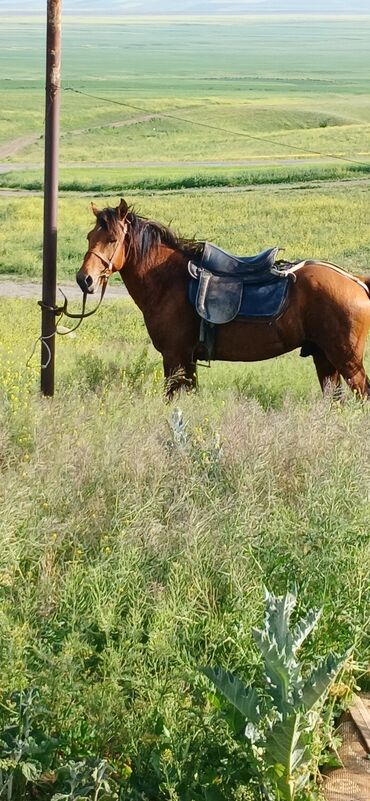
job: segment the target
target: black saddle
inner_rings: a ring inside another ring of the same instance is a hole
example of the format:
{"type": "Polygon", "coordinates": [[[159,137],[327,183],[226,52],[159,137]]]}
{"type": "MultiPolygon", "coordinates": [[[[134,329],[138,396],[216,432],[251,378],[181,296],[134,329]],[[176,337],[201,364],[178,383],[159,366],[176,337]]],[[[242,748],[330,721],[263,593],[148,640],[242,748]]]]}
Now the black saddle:
{"type": "Polygon", "coordinates": [[[188,297],[201,319],[200,344],[205,346],[208,357],[212,358],[214,348],[215,326],[231,322],[237,317],[265,318],[278,316],[283,310],[287,298],[288,282],[285,271],[279,272],[279,268],[275,264],[280,247],[270,248],[253,257],[238,257],[228,253],[215,245],[207,242],[200,258],[189,262],[188,268],[191,279],[189,283],[188,297]]]}
{"type": "Polygon", "coordinates": [[[213,274],[240,277],[244,283],[259,283],[266,278],[272,278],[271,270],[274,266],[280,248],[276,247],[268,249],[254,256],[239,257],[231,254],[211,243],[206,242],[204,248],[200,265],[201,269],[207,270],[213,274]]]}

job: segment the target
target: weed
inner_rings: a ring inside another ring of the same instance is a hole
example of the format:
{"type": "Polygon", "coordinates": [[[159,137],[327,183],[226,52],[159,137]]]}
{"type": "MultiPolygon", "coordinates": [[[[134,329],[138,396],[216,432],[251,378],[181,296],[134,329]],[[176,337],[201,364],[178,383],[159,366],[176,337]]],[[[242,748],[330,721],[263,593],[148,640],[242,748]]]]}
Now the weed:
{"type": "Polygon", "coordinates": [[[291,592],[279,597],[265,592],[266,612],[263,630],[253,629],[253,636],[264,662],[264,686],[261,693],[255,686],[245,687],[236,676],[220,668],[202,668],[205,674],[225,696],[245,722],[245,736],[249,742],[250,758],[252,763],[251,778],[257,776],[261,798],[267,801],[294,801],[307,787],[312,775],[316,776],[317,764],[327,743],[327,735],[323,733],[323,710],[330,687],[344,664],[345,658],[336,658],[332,653],[308,674],[302,663],[298,662],[297,653],[308,636],[315,628],[321,613],[311,610],[292,628],[289,623],[298,598],[291,592]]]}

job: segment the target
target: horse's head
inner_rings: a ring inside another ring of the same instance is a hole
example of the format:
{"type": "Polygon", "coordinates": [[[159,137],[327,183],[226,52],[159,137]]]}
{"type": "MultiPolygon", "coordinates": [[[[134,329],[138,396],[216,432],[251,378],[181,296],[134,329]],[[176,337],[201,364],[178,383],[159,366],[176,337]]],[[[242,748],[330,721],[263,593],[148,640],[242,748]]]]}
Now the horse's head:
{"type": "Polygon", "coordinates": [[[129,224],[127,220],[128,206],[125,200],[121,199],[120,204],[115,208],[107,208],[100,211],[93,202],[91,206],[96,219],[95,227],[87,234],[89,247],[84,257],[82,265],[76,275],[77,282],[84,293],[92,294],[109,278],[111,274],[122,269],[126,261],[127,249],[126,236],[129,224]]]}

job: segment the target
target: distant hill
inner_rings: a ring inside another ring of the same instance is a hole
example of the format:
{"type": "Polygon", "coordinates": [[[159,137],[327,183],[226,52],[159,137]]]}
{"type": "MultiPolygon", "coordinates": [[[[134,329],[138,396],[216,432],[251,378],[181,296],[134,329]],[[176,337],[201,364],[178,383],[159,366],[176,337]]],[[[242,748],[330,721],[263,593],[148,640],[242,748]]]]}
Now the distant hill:
{"type": "MultiPolygon", "coordinates": [[[[262,14],[281,13],[305,14],[309,13],[336,14],[340,13],[357,14],[370,13],[370,0],[302,0],[124,0],[110,0],[109,4],[104,4],[99,0],[63,0],[63,13],[76,15],[87,14],[94,16],[129,15],[149,15],[175,14],[204,15],[258,13],[262,14]]],[[[37,15],[45,13],[46,0],[20,0],[15,5],[14,0],[0,0],[0,14],[23,15],[37,15]]]]}

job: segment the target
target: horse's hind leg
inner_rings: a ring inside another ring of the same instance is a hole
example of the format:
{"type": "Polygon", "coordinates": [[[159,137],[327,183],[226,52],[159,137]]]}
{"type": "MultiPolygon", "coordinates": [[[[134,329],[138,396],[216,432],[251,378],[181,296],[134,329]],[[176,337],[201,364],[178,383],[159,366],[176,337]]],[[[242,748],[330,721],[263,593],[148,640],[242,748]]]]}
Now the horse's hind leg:
{"type": "Polygon", "coordinates": [[[353,325],[352,329],[349,333],[348,344],[339,339],[329,351],[328,355],[337,368],[352,391],[359,396],[365,399],[370,399],[370,383],[363,364],[363,360],[368,330],[369,326],[360,320],[361,326],[357,320],[357,325],[353,325]]]}
{"type": "Polygon", "coordinates": [[[317,374],[323,394],[330,394],[335,399],[341,397],[342,393],[340,372],[329,360],[323,351],[314,349],[316,351],[312,354],[317,374]]]}
{"type": "Polygon", "coordinates": [[[345,367],[341,372],[351,390],[362,398],[370,400],[370,382],[363,365],[361,363],[357,369],[353,370],[353,367],[345,367]]]}

